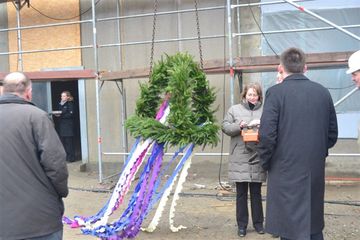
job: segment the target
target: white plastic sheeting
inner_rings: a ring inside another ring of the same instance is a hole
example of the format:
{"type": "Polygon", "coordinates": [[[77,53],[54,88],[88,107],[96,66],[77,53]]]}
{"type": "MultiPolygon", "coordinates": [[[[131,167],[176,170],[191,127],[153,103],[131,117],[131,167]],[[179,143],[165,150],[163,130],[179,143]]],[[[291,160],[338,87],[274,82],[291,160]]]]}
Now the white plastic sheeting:
{"type": "MultiPolygon", "coordinates": [[[[277,33],[265,35],[273,50],[262,36],[262,54],[266,56],[276,54],[280,55],[282,51],[290,47],[297,47],[302,49],[307,53],[337,52],[348,51],[355,51],[360,49],[360,41],[336,29],[322,30],[306,31],[287,33],[277,33]]],[[[279,4],[275,5],[267,5],[262,7],[262,32],[295,29],[310,29],[322,27],[329,27],[329,25],[320,20],[301,11],[289,4],[279,4]]],[[[352,26],[345,29],[360,37],[360,1],[356,0],[343,1],[327,0],[317,0],[313,1],[297,3],[339,26],[352,26]]],[[[310,70],[305,74],[311,79],[319,83],[328,88],[333,98],[334,103],[354,88],[351,76],[345,73],[346,68],[341,69],[332,69],[310,70]]],[[[339,123],[340,137],[345,138],[358,138],[358,120],[352,114],[360,114],[360,90],[336,107],[337,112],[342,114],[339,123]]],[[[276,72],[262,73],[262,83],[265,89],[275,84],[276,72]]]]}
{"type": "MultiPolygon", "coordinates": [[[[302,2],[298,2],[296,3],[308,9],[318,9],[316,10],[325,9],[330,9],[351,8],[359,8],[360,6],[360,1],[358,0],[305,0],[302,2]]],[[[265,13],[283,11],[290,10],[294,10],[294,7],[289,4],[283,4],[279,5],[263,5],[262,8],[262,12],[265,13]]],[[[260,2],[271,2],[275,0],[273,0],[263,0],[260,2]]]]}

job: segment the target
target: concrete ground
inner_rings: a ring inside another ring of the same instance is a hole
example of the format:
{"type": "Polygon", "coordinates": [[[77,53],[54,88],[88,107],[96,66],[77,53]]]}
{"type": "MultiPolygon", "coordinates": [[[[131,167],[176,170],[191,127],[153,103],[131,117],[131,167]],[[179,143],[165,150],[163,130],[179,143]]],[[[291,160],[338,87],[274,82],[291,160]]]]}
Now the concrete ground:
{"type": "MultiPolygon", "coordinates": [[[[235,202],[234,193],[220,190],[219,185],[219,161],[196,161],[190,168],[188,177],[183,190],[184,195],[178,200],[174,219],[175,225],[183,225],[188,227],[176,233],[170,232],[168,216],[169,204],[164,212],[157,229],[152,233],[139,233],[138,239],[208,239],[239,239],[236,232],[235,209],[235,202]]],[[[326,190],[325,218],[326,224],[324,232],[325,240],[360,240],[360,178],[352,173],[345,176],[337,174],[338,180],[327,181],[326,190]]],[[[70,174],[69,184],[71,188],[69,196],[65,200],[66,216],[71,217],[75,215],[88,216],[95,214],[103,206],[110,196],[111,188],[117,180],[109,181],[104,184],[98,184],[98,175],[96,171],[79,172],[80,161],[68,165],[70,174]],[[96,192],[101,190],[106,192],[96,192]]],[[[94,237],[82,235],[80,229],[71,229],[65,225],[64,230],[64,240],[96,239],[94,237]]],[[[253,240],[274,239],[268,234],[260,235],[255,232],[249,223],[248,232],[245,238],[253,240]]],[[[223,164],[221,180],[226,182],[226,164],[223,164]]],[[[335,160],[330,164],[333,169],[340,168],[335,160]]],[[[266,194],[266,184],[262,188],[264,198],[266,194]]],[[[148,225],[151,215],[145,221],[143,226],[148,225]]],[[[354,172],[358,171],[359,165],[355,160],[356,168],[354,172]]],[[[121,208],[119,211],[113,218],[121,214],[121,208]]],[[[346,166],[350,163],[344,160],[346,166]]],[[[264,209],[267,202],[264,201],[264,209]]]]}

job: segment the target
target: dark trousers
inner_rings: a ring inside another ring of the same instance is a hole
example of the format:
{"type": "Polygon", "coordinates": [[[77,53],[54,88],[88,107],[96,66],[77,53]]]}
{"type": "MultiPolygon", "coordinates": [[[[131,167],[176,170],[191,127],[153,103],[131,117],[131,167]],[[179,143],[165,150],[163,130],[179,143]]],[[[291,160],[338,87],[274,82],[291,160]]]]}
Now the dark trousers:
{"type": "Polygon", "coordinates": [[[239,228],[247,228],[249,215],[248,212],[248,188],[250,185],[251,214],[254,228],[262,227],[264,219],[263,215],[263,211],[261,193],[261,189],[262,183],[250,182],[236,182],[236,217],[237,223],[239,228]]]}
{"type": "Polygon", "coordinates": [[[67,157],[66,156],[66,161],[71,162],[75,161],[74,151],[74,147],[73,138],[72,136],[67,136],[63,137],[62,135],[61,140],[61,141],[64,147],[67,157]]]}
{"type": "MultiPolygon", "coordinates": [[[[323,234],[321,231],[320,233],[314,234],[313,233],[310,237],[311,240],[324,240],[323,235],[323,234]]],[[[281,237],[280,239],[283,240],[289,240],[291,239],[281,237]]]]}

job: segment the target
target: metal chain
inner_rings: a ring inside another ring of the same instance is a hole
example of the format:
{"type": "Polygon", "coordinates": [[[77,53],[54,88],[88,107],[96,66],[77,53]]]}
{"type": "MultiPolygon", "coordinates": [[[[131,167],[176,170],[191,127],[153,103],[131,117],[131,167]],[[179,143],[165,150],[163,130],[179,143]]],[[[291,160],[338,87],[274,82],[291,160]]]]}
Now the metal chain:
{"type": "Polygon", "coordinates": [[[197,0],[194,0],[195,6],[196,19],[197,27],[198,42],[199,48],[200,62],[200,66],[202,70],[203,68],[203,59],[201,43],[200,31],[200,27],[198,11],[197,0]]]}
{"type": "Polygon", "coordinates": [[[154,3],[154,7],[153,24],[152,34],[151,47],[150,60],[150,64],[149,77],[151,77],[152,73],[153,62],[154,54],[155,36],[156,27],[157,11],[158,0],[155,0],[154,3]]]}

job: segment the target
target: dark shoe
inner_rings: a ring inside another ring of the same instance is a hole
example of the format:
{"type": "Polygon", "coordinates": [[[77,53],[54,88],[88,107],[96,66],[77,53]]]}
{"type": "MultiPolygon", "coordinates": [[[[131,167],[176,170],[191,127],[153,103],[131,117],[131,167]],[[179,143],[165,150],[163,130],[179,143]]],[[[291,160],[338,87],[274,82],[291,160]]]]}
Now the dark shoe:
{"type": "Polygon", "coordinates": [[[241,237],[245,237],[246,233],[246,229],[242,228],[239,228],[238,231],[238,236],[241,237]]]}
{"type": "Polygon", "coordinates": [[[259,234],[264,234],[265,232],[263,226],[259,226],[261,227],[255,227],[255,231],[259,234]]]}
{"type": "Polygon", "coordinates": [[[274,238],[279,238],[279,236],[277,235],[273,235],[272,233],[271,237],[274,238]]]}

